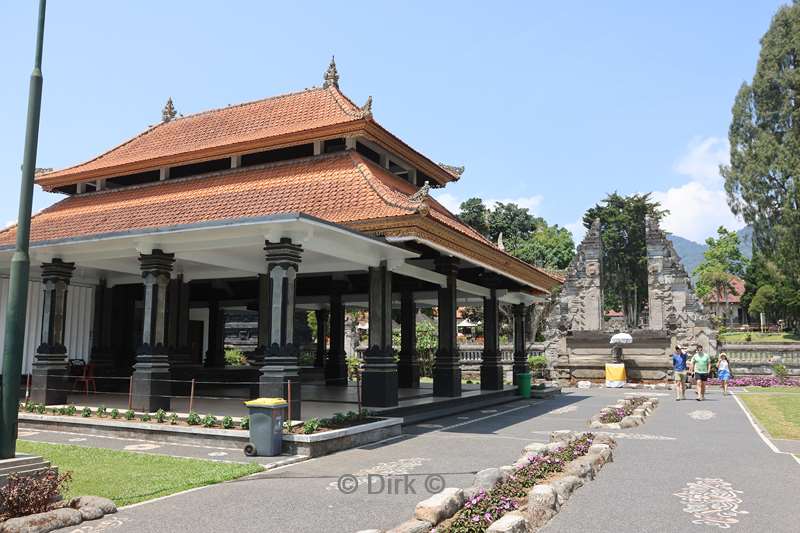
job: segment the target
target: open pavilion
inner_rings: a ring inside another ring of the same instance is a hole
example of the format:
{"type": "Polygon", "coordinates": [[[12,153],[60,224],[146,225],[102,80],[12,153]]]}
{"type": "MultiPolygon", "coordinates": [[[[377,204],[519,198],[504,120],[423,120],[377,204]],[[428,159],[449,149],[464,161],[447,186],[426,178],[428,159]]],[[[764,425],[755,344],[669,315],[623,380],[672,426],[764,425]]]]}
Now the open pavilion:
{"type": "MultiPolygon", "coordinates": [[[[369,346],[363,359],[363,406],[381,408],[398,406],[400,390],[420,388],[414,325],[418,306],[424,302],[438,307],[438,344],[433,373],[433,397],[458,398],[462,393],[456,310],[461,302],[482,303],[485,313],[480,388],[486,392],[504,389],[498,335],[498,306],[501,301],[515,305],[514,373],[526,368],[524,314],[562,281],[509,255],[461,222],[428,193],[459,179],[464,169],[436,163],[382,127],[373,117],[371,99],[359,107],[340,91],[338,73],[332,60],[320,87],[181,117],[168,104],[162,122],[89,161],[65,169],[38,174],[37,185],[67,197],[33,217],[31,229],[32,264],[25,367],[32,376],[32,401],[50,404],[65,403],[68,358],[82,358],[91,362],[98,377],[131,377],[133,407],[142,410],[169,409],[171,396],[181,394],[184,380],[201,377],[219,381],[256,383],[252,395],[291,397],[296,419],[301,417],[302,387],[293,327],[295,310],[316,310],[320,340],[329,329],[330,344],[318,343],[316,366],[327,390],[347,385],[344,339],[345,306],[361,305],[369,310],[369,346]],[[224,309],[233,307],[258,311],[258,349],[247,354],[249,365],[239,369],[224,366],[224,309]],[[392,308],[399,309],[402,343],[397,361],[392,349],[392,308]]],[[[9,267],[17,228],[0,231],[0,310],[5,313],[9,267]]]]}

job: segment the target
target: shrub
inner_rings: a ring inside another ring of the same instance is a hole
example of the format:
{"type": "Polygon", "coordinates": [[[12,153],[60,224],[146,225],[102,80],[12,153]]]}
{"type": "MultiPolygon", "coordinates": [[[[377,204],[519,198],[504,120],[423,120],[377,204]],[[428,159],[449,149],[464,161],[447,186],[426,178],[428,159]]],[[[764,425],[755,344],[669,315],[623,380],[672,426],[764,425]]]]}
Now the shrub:
{"type": "Polygon", "coordinates": [[[317,418],[313,418],[303,423],[302,430],[303,434],[311,434],[316,432],[320,428],[321,424],[320,420],[317,418]]]}
{"type": "Polygon", "coordinates": [[[118,409],[117,408],[113,408],[110,413],[111,418],[114,419],[115,419],[119,418],[120,414],[118,409]]]}
{"type": "Polygon", "coordinates": [[[745,341],[747,342],[751,342],[752,340],[752,335],[748,332],[745,337],[745,341]]]}
{"type": "Polygon", "coordinates": [[[53,501],[57,500],[66,488],[71,478],[69,472],[59,475],[56,470],[51,468],[36,476],[19,476],[12,474],[8,477],[7,484],[0,489],[0,520],[45,512],[53,501]]]}
{"type": "Polygon", "coordinates": [[[187,424],[190,425],[199,425],[201,422],[200,416],[194,411],[190,411],[187,418],[187,424]]]}
{"type": "Polygon", "coordinates": [[[347,357],[346,360],[348,379],[351,380],[356,380],[359,374],[361,365],[361,361],[356,357],[347,357]]]}
{"type": "Polygon", "coordinates": [[[177,413],[172,412],[169,416],[169,421],[171,425],[177,425],[179,418],[177,414],[177,413]]]}
{"type": "Polygon", "coordinates": [[[244,430],[249,430],[250,421],[249,416],[243,416],[240,421],[240,428],[244,430]]]}
{"type": "Polygon", "coordinates": [[[230,429],[234,427],[234,423],[232,417],[228,416],[223,416],[221,424],[224,429],[230,429]]]}
{"type": "Polygon", "coordinates": [[[784,382],[788,376],[788,370],[786,366],[782,364],[776,364],[772,366],[772,370],[775,377],[782,382],[784,382]]]}
{"type": "Polygon", "coordinates": [[[330,420],[332,424],[340,425],[346,422],[347,420],[347,416],[342,413],[338,413],[338,412],[334,414],[330,420]]]}
{"type": "Polygon", "coordinates": [[[45,414],[46,410],[46,408],[45,404],[37,404],[36,407],[36,413],[39,414],[45,414]]]}
{"type": "Polygon", "coordinates": [[[154,417],[157,423],[163,423],[167,420],[167,415],[166,411],[162,409],[158,409],[155,413],[154,417]]]}
{"type": "Polygon", "coordinates": [[[96,413],[99,418],[103,418],[107,414],[107,410],[105,406],[101,405],[97,409],[96,413]]]}
{"type": "Polygon", "coordinates": [[[23,407],[25,411],[25,412],[32,413],[34,412],[35,406],[36,405],[29,401],[25,403],[23,407]]]}
{"type": "Polygon", "coordinates": [[[125,419],[131,421],[129,420],[133,420],[135,417],[135,413],[134,411],[129,409],[130,410],[125,411],[124,416],[125,419]]]}
{"type": "Polygon", "coordinates": [[[86,418],[91,417],[92,413],[91,409],[89,407],[85,407],[82,409],[81,416],[86,418]]]}
{"type": "Polygon", "coordinates": [[[149,422],[151,419],[151,415],[148,413],[146,412],[141,415],[140,416],[140,420],[143,422],[149,422]]]}
{"type": "Polygon", "coordinates": [[[68,416],[73,416],[77,413],[77,408],[73,405],[68,405],[65,409],[65,414],[68,416]]]}
{"type": "Polygon", "coordinates": [[[202,422],[201,422],[204,427],[213,427],[218,424],[216,423],[218,422],[216,417],[210,414],[203,417],[202,422]]]}
{"type": "Polygon", "coordinates": [[[242,366],[247,364],[247,360],[242,351],[234,348],[226,348],[224,354],[225,364],[229,366],[242,366]]]}

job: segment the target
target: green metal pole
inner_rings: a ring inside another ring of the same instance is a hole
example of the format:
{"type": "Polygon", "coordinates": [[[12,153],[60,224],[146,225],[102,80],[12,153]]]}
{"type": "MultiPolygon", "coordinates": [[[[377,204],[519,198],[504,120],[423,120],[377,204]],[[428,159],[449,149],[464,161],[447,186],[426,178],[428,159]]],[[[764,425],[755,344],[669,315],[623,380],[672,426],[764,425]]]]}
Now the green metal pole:
{"type": "Polygon", "coordinates": [[[23,354],[30,263],[29,254],[30,223],[37,150],[43,78],[41,71],[46,0],[40,0],[39,7],[35,61],[35,65],[30,78],[28,108],[16,240],[16,249],[11,262],[8,303],[7,304],[1,391],[2,405],[0,412],[0,459],[14,458],[17,433],[17,418],[23,354]]]}

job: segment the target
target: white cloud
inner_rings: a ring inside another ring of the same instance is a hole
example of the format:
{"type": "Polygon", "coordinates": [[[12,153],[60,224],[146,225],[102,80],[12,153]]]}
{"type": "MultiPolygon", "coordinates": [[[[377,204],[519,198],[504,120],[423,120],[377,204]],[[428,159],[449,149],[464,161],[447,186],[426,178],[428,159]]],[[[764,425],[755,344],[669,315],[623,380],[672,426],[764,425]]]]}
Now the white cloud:
{"type": "Polygon", "coordinates": [[[709,188],[703,183],[693,181],[679,187],[671,188],[665,192],[657,191],[653,193],[653,198],[671,212],[663,219],[662,226],[664,230],[700,243],[710,236],[715,236],[717,228],[721,225],[733,230],[742,228],[745,224],[731,212],[727,204],[725,192],[721,189],[709,188]]]}
{"type": "Polygon", "coordinates": [[[485,202],[487,206],[493,207],[497,203],[505,203],[503,204],[513,203],[522,208],[527,208],[532,213],[534,213],[543,201],[543,196],[539,195],[532,195],[534,196],[499,199],[490,199],[485,202]]]}
{"type": "Polygon", "coordinates": [[[722,225],[729,229],[739,229],[745,224],[730,211],[719,172],[719,165],[729,163],[729,146],[726,140],[716,137],[694,138],[688,145],[686,151],[674,165],[675,172],[691,178],[687,183],[664,191],[653,191],[653,198],[670,211],[661,224],[666,231],[702,243],[707,237],[716,235],[717,228],[722,225]]]}
{"type": "Polygon", "coordinates": [[[454,195],[450,193],[444,192],[434,191],[433,194],[434,198],[447,209],[451,212],[455,214],[459,213],[459,208],[462,201],[454,195]]]}
{"type": "Polygon", "coordinates": [[[694,181],[702,182],[710,185],[719,183],[721,179],[719,172],[719,165],[729,163],[729,142],[725,139],[711,136],[704,138],[697,137],[690,141],[686,153],[673,165],[676,173],[690,177],[694,181]]]}
{"type": "Polygon", "coordinates": [[[586,228],[584,227],[582,218],[575,221],[577,222],[566,224],[564,227],[572,233],[573,239],[577,246],[583,239],[586,233],[586,228]]]}
{"type": "MultiPolygon", "coordinates": [[[[484,200],[484,205],[493,209],[496,203],[513,203],[522,208],[527,208],[531,213],[535,213],[537,209],[543,202],[543,196],[539,195],[532,195],[534,196],[498,199],[488,199],[484,200]]],[[[433,191],[434,198],[451,212],[457,214],[460,209],[460,204],[465,200],[447,192],[433,191]]]]}

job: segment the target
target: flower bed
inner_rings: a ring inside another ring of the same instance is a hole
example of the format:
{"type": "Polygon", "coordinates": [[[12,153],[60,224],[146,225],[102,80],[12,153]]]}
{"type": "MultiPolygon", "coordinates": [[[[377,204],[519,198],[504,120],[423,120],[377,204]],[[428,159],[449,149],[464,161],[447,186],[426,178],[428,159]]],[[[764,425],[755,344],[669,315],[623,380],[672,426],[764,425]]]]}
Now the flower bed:
{"type": "Polygon", "coordinates": [[[624,399],[620,400],[617,404],[603,408],[600,412],[592,417],[589,422],[590,428],[595,429],[617,429],[633,427],[642,424],[658,403],[658,398],[639,395],[627,394],[624,399]]]}
{"type": "MultiPolygon", "coordinates": [[[[800,379],[796,378],[781,378],[773,376],[743,376],[730,379],[728,382],[728,386],[749,387],[747,386],[762,387],[773,387],[777,386],[788,387],[800,387],[800,379]]],[[[718,385],[722,382],[716,378],[709,380],[709,384],[718,385]]]]}
{"type": "MultiPolygon", "coordinates": [[[[48,408],[44,405],[27,402],[19,405],[19,411],[33,414],[59,416],[79,416],[83,418],[100,418],[104,420],[163,424],[174,426],[200,426],[208,428],[216,428],[249,431],[249,417],[216,416],[209,414],[201,415],[194,411],[190,411],[187,416],[183,417],[174,412],[170,413],[161,409],[153,413],[129,410],[107,409],[104,405],[97,408],[85,407],[79,408],[73,405],[61,406],[48,408]]],[[[286,421],[284,425],[284,434],[313,434],[360,425],[376,421],[365,408],[358,412],[336,413],[330,418],[320,419],[314,418],[301,423],[286,421]]]]}
{"type": "Polygon", "coordinates": [[[522,458],[512,466],[485,469],[476,474],[473,486],[466,489],[446,488],[416,505],[414,518],[391,530],[399,532],[462,533],[528,531],[539,529],[556,514],[575,490],[591,480],[604,464],[612,460],[612,449],[615,445],[614,439],[607,435],[596,436],[590,433],[573,433],[569,431],[558,431],[551,434],[549,444],[532,443],[525,447],[522,458]]]}
{"type": "Polygon", "coordinates": [[[437,533],[464,533],[483,532],[492,523],[510,511],[514,510],[525,504],[529,490],[553,474],[563,471],[566,463],[586,454],[592,443],[593,435],[588,433],[569,443],[561,452],[550,452],[524,457],[528,464],[520,464],[506,479],[502,480],[487,492],[482,487],[477,494],[465,502],[464,507],[451,519],[447,520],[433,531],[437,533]]]}
{"type": "Polygon", "coordinates": [[[624,417],[632,415],[635,409],[642,405],[648,399],[640,396],[632,399],[622,407],[616,407],[601,413],[600,421],[604,423],[609,423],[620,422],[624,417]]]}

